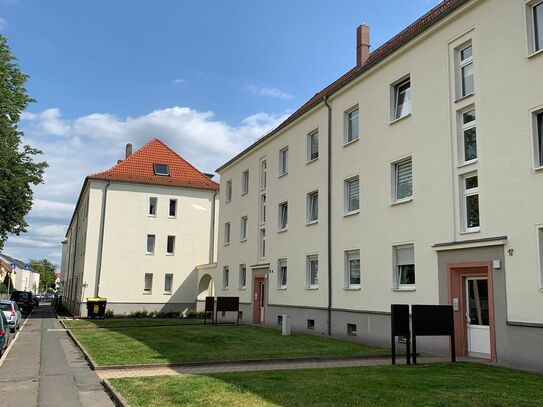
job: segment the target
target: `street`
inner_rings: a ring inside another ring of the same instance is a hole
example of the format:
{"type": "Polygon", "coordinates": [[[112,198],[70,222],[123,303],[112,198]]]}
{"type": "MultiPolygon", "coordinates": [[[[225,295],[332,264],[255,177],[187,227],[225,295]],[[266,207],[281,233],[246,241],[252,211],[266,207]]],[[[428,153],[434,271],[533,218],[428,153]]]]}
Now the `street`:
{"type": "Polygon", "coordinates": [[[47,304],[41,304],[29,317],[26,325],[22,330],[0,369],[0,386],[2,393],[0,405],[8,407],[15,406],[25,407],[72,406],[110,406],[114,405],[105,392],[95,372],[91,370],[83,356],[70,339],[56,318],[52,308],[47,304]]]}

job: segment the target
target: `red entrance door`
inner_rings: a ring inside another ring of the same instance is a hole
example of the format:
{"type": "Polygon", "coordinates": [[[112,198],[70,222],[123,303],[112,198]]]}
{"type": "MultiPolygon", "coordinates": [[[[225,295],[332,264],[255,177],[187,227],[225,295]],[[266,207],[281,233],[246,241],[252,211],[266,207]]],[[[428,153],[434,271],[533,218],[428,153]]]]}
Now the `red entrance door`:
{"type": "Polygon", "coordinates": [[[253,292],[253,323],[258,324],[263,324],[265,315],[265,276],[254,277],[253,292]]]}

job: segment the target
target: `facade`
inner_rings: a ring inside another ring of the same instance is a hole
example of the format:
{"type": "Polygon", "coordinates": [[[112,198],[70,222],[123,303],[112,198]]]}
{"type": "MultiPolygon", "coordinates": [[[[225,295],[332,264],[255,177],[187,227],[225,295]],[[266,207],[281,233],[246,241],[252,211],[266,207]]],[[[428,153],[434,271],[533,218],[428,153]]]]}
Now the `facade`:
{"type": "MultiPolygon", "coordinates": [[[[369,52],[369,28],[361,25],[357,32],[357,64],[352,70],[317,94],[285,122],[217,170],[221,177],[218,263],[199,268],[199,299],[210,280],[214,280],[216,296],[240,296],[243,321],[275,326],[288,314],[294,329],[384,345],[390,343],[390,304],[453,304],[458,354],[480,357],[515,366],[543,370],[543,174],[543,2],[519,0],[447,0],[378,49],[369,52]]],[[[448,353],[448,339],[424,338],[418,342],[420,351],[448,353]]]]}
{"type": "Polygon", "coordinates": [[[38,294],[40,278],[40,274],[31,268],[27,263],[4,254],[0,254],[0,281],[4,282],[7,274],[10,273],[11,281],[10,293],[14,290],[27,291],[31,291],[38,294]],[[12,273],[12,265],[15,265],[15,273],[12,273]]]}
{"type": "Polygon", "coordinates": [[[182,312],[194,307],[197,275],[194,265],[213,261],[215,212],[218,185],[158,140],[154,139],[132,155],[130,144],[125,159],[109,170],[88,176],[85,181],[63,244],[61,276],[61,287],[64,303],[74,315],[86,315],[86,298],[99,296],[107,298],[107,308],[115,313],[127,313],[141,310],[167,312],[171,311],[182,312]]]}

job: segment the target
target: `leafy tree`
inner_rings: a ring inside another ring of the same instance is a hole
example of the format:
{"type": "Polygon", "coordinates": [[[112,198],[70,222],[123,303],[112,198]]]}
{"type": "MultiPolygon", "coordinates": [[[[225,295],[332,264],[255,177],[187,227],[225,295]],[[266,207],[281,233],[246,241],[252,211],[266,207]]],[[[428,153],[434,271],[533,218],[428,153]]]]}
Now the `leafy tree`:
{"type": "Polygon", "coordinates": [[[47,292],[49,287],[55,280],[55,272],[58,266],[47,259],[43,259],[39,260],[32,259],[28,262],[32,268],[40,274],[39,292],[47,292]]]}
{"type": "Polygon", "coordinates": [[[30,102],[35,102],[28,95],[24,85],[29,77],[21,72],[14,56],[12,55],[5,36],[0,35],[0,251],[10,233],[17,235],[26,231],[28,225],[23,217],[31,210],[33,194],[31,186],[42,183],[44,170],[47,166],[47,162],[34,162],[32,158],[42,152],[28,145],[23,145],[21,140],[23,133],[17,127],[21,114],[30,102]]]}

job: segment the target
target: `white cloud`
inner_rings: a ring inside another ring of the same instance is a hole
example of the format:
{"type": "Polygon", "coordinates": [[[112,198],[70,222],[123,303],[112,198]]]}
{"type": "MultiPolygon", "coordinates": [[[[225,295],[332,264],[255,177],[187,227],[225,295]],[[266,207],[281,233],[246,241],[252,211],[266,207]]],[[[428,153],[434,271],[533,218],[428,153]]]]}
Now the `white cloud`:
{"type": "Polygon", "coordinates": [[[66,136],[69,129],[69,126],[62,121],[60,110],[56,108],[51,108],[37,114],[28,112],[23,112],[20,120],[29,122],[27,129],[27,133],[34,135],[57,136],[66,136]]]}
{"type": "Polygon", "coordinates": [[[0,17],[0,31],[4,31],[6,30],[8,26],[8,22],[3,18],[0,17]]]}
{"type": "Polygon", "coordinates": [[[281,90],[276,88],[266,87],[262,87],[255,85],[248,85],[243,88],[248,92],[255,95],[283,99],[292,99],[293,96],[281,90]]]}
{"type": "Polygon", "coordinates": [[[185,79],[178,78],[176,79],[175,79],[171,82],[174,84],[182,84],[186,82],[185,79]]]}

